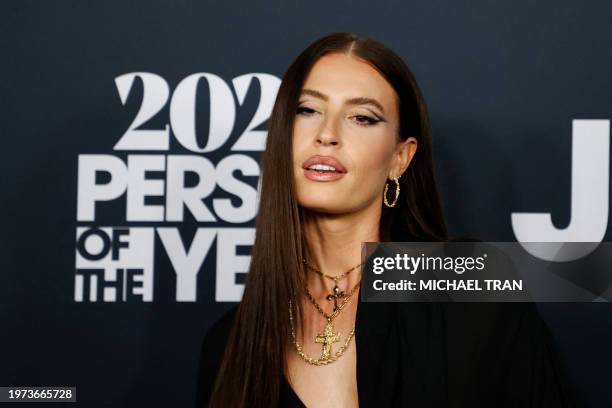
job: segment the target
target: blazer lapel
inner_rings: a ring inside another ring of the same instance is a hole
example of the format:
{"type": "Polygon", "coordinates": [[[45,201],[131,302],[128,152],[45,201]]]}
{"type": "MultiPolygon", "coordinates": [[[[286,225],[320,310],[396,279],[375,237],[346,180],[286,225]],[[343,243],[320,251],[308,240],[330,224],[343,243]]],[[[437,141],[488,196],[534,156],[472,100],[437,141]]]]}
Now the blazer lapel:
{"type": "Polygon", "coordinates": [[[357,356],[357,380],[359,405],[363,407],[393,407],[406,405],[436,407],[446,406],[445,373],[445,357],[443,324],[440,304],[429,302],[407,302],[403,303],[381,302],[362,302],[360,297],[357,309],[355,333],[357,356]]]}
{"type": "Polygon", "coordinates": [[[357,309],[355,331],[355,335],[357,359],[356,364],[358,396],[360,407],[379,407],[396,406],[393,400],[399,377],[399,362],[397,358],[389,358],[389,350],[396,350],[398,346],[397,327],[393,324],[395,320],[395,309],[393,303],[362,302],[360,295],[357,309]]]}

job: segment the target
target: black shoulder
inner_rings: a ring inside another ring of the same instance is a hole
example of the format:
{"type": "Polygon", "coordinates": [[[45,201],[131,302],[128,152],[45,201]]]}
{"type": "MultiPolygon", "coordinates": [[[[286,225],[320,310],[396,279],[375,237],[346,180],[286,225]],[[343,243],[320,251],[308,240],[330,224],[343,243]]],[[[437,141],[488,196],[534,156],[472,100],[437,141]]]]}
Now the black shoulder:
{"type": "Polygon", "coordinates": [[[558,407],[574,407],[573,393],[568,385],[565,370],[557,354],[557,350],[549,328],[542,319],[534,303],[525,302],[491,303],[446,303],[444,310],[444,323],[446,334],[446,344],[449,390],[455,394],[456,400],[464,400],[468,403],[479,401],[513,403],[517,406],[558,407]],[[471,388],[475,394],[467,395],[464,391],[471,388]]]}
{"type": "Polygon", "coordinates": [[[210,398],[215,381],[221,364],[221,360],[237,309],[237,304],[227,311],[209,327],[201,343],[198,369],[198,373],[196,397],[196,408],[206,407],[210,398]]]}

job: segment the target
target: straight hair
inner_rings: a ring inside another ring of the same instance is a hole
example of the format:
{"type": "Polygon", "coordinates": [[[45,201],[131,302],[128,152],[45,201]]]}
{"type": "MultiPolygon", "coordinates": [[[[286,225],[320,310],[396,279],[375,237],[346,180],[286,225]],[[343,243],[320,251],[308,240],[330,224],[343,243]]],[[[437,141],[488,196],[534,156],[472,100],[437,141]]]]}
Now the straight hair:
{"type": "MultiPolygon", "coordinates": [[[[259,207],[255,223],[256,233],[243,295],[235,315],[209,405],[216,408],[277,407],[281,381],[286,369],[285,352],[290,343],[289,299],[295,299],[301,292],[306,274],[301,259],[306,256],[307,247],[302,228],[302,211],[298,205],[293,178],[292,135],[295,116],[302,87],[309,72],[318,59],[330,53],[342,53],[367,63],[379,71],[394,89],[398,97],[399,119],[398,140],[415,137],[419,145],[408,168],[399,180],[402,193],[393,209],[383,205],[380,223],[380,241],[443,241],[448,239],[447,227],[436,180],[433,162],[430,122],[425,102],[414,76],[406,64],[398,55],[375,40],[343,32],[330,34],[312,43],[297,57],[284,74],[269,121],[266,146],[261,159],[261,186],[259,207]]],[[[302,324],[302,314],[297,303],[296,320],[302,324]]]]}

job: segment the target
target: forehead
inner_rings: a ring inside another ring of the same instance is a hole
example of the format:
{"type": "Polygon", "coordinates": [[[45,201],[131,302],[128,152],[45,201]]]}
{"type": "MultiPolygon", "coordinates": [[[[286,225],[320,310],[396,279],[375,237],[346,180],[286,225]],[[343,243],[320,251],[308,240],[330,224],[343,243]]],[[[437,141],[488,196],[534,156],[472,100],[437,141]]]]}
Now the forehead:
{"type": "Polygon", "coordinates": [[[328,54],[317,60],[306,78],[303,88],[314,89],[327,95],[332,99],[343,99],[355,97],[361,97],[374,98],[382,104],[386,112],[394,112],[396,105],[396,94],[394,90],[384,77],[373,67],[367,63],[345,54],[328,54]]]}

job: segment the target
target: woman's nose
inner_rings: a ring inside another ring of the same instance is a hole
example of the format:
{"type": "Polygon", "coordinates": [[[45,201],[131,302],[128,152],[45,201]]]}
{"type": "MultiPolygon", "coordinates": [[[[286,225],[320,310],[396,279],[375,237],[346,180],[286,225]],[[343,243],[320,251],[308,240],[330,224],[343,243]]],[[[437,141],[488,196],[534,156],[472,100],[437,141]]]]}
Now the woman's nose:
{"type": "Polygon", "coordinates": [[[322,126],[321,130],[317,136],[316,140],[317,144],[328,145],[338,145],[340,141],[339,132],[336,119],[328,117],[322,126]]]}

